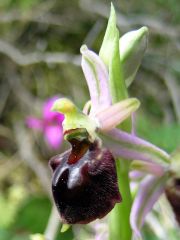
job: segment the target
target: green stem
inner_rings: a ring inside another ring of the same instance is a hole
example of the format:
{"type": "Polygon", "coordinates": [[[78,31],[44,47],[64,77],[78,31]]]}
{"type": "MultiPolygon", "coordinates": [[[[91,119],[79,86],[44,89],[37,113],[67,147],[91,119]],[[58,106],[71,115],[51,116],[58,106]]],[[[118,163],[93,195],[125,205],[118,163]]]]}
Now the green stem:
{"type": "Polygon", "coordinates": [[[128,176],[129,168],[128,163],[119,158],[116,162],[117,173],[118,177],[118,184],[122,197],[122,202],[116,205],[115,207],[110,214],[109,223],[110,233],[109,231],[110,236],[109,239],[112,240],[130,240],[132,235],[131,230],[129,219],[131,207],[131,203],[132,203],[128,176]]]}
{"type": "MultiPolygon", "coordinates": [[[[116,167],[118,180],[118,184],[119,188],[122,198],[122,202],[119,204],[117,204],[110,214],[109,228],[109,240],[131,240],[132,232],[130,224],[130,214],[132,202],[131,194],[130,190],[129,173],[129,166],[128,162],[122,159],[116,159],[116,167]]],[[[109,67],[110,77],[110,87],[113,104],[128,97],[127,89],[123,78],[121,65],[119,55],[119,37],[117,37],[115,43],[114,51],[112,55],[112,60],[109,67]]],[[[118,127],[128,132],[131,130],[131,120],[129,119],[118,127]]]]}
{"type": "MultiPolygon", "coordinates": [[[[122,159],[116,159],[116,166],[118,181],[118,185],[122,198],[122,202],[116,205],[115,207],[110,214],[109,223],[109,240],[131,240],[132,234],[132,232],[130,224],[130,214],[132,202],[131,192],[130,191],[129,170],[129,163],[126,161],[122,159]]],[[[130,125],[128,121],[127,121],[120,127],[124,130],[129,131],[130,127],[129,128],[130,125]]]]}

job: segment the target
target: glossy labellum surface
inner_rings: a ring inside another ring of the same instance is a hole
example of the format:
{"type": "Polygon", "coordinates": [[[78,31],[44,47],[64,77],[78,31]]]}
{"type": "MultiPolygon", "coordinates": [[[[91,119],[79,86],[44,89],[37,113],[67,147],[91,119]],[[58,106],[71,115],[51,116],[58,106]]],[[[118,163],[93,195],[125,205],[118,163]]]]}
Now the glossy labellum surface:
{"type": "Polygon", "coordinates": [[[52,190],[56,205],[64,223],[73,224],[77,223],[86,224],[98,218],[102,218],[113,208],[116,203],[121,201],[121,197],[118,189],[116,172],[115,167],[115,162],[113,157],[109,150],[101,147],[99,142],[97,139],[93,144],[86,139],[74,139],[69,140],[73,148],[64,153],[53,157],[50,161],[51,168],[53,169],[52,190]]]}

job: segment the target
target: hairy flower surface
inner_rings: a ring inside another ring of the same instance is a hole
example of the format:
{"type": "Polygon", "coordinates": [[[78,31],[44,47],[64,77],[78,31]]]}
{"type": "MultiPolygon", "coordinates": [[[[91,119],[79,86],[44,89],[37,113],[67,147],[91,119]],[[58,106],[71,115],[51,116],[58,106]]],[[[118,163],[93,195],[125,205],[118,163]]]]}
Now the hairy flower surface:
{"type": "Polygon", "coordinates": [[[58,149],[61,143],[63,138],[62,127],[62,122],[64,118],[63,114],[50,111],[52,105],[56,99],[58,99],[59,98],[55,96],[45,101],[42,111],[42,118],[38,118],[31,116],[30,116],[26,119],[26,123],[28,127],[36,130],[42,132],[47,143],[52,149],[58,149]]]}
{"type": "Polygon", "coordinates": [[[70,224],[81,223],[88,223],[98,218],[104,217],[113,208],[116,203],[121,201],[121,197],[118,188],[116,171],[114,158],[109,150],[101,146],[100,140],[97,140],[92,143],[86,138],[81,140],[72,137],[70,141],[72,148],[64,153],[54,157],[50,160],[50,164],[54,172],[52,182],[52,190],[55,202],[62,218],[63,222],[70,224]]]}

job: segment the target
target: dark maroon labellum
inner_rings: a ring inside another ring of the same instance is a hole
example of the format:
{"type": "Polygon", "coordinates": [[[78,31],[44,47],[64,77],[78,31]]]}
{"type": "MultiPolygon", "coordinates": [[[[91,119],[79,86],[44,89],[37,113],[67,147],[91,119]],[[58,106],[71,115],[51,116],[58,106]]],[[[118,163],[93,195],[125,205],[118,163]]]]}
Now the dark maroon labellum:
{"type": "Polygon", "coordinates": [[[79,223],[84,224],[88,223],[98,218],[101,218],[111,211],[115,204],[121,201],[121,197],[118,188],[116,171],[115,166],[115,161],[110,151],[105,148],[100,147],[98,141],[91,143],[86,139],[81,140],[71,139],[72,148],[64,153],[54,157],[50,160],[50,164],[53,170],[52,187],[53,196],[57,207],[64,223],[73,224],[79,223]]]}
{"type": "Polygon", "coordinates": [[[176,217],[176,219],[180,227],[180,180],[179,178],[175,178],[171,180],[168,184],[165,191],[167,199],[168,199],[171,206],[176,217]]]}

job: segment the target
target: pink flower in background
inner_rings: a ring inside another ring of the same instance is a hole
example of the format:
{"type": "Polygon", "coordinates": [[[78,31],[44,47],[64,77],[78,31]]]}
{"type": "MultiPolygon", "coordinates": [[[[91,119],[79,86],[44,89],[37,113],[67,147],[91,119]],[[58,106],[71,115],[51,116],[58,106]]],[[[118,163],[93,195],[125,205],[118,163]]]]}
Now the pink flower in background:
{"type": "Polygon", "coordinates": [[[27,126],[30,128],[43,132],[45,139],[48,145],[53,149],[58,149],[62,141],[63,137],[62,122],[64,119],[64,115],[59,113],[57,113],[50,111],[51,108],[54,102],[54,101],[58,99],[56,96],[49,99],[44,103],[42,113],[42,118],[38,118],[31,116],[29,116],[26,120],[27,126]]]}

